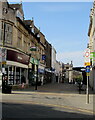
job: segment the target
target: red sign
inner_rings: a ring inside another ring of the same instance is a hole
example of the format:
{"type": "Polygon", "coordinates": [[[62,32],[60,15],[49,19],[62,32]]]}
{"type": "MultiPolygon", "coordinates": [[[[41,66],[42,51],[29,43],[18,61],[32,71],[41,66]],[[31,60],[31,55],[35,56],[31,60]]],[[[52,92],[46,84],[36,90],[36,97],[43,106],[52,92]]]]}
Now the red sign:
{"type": "Polygon", "coordinates": [[[7,50],[7,60],[17,62],[28,65],[29,63],[29,56],[25,54],[19,53],[15,51],[11,50],[7,50]]]}
{"type": "Polygon", "coordinates": [[[85,60],[85,66],[90,66],[90,50],[91,49],[87,48],[84,54],[85,60]]]}

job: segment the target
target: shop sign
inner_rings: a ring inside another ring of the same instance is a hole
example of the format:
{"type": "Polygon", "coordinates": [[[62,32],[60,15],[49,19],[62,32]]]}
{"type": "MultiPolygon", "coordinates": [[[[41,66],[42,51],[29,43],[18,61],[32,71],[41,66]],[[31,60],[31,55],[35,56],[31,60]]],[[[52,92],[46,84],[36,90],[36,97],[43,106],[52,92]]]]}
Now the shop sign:
{"type": "Polygon", "coordinates": [[[31,57],[30,59],[30,63],[34,64],[34,58],[31,57]]]}
{"type": "Polygon", "coordinates": [[[44,70],[39,68],[38,71],[40,73],[44,73],[45,71],[44,70]]]}
{"type": "Polygon", "coordinates": [[[32,56],[30,59],[30,63],[37,65],[39,64],[39,61],[38,60],[33,58],[32,56]]]}
{"type": "Polygon", "coordinates": [[[39,61],[35,59],[34,60],[34,64],[37,65],[39,64],[39,61]]]}
{"type": "Polygon", "coordinates": [[[38,49],[36,47],[32,47],[31,45],[30,50],[31,51],[36,51],[38,49]]]}
{"type": "Polygon", "coordinates": [[[95,52],[91,52],[90,55],[90,59],[91,59],[95,58],[95,52]]]}
{"type": "Polygon", "coordinates": [[[19,53],[15,51],[11,50],[7,50],[7,60],[17,62],[28,65],[29,63],[29,56],[21,53],[19,53]]]}

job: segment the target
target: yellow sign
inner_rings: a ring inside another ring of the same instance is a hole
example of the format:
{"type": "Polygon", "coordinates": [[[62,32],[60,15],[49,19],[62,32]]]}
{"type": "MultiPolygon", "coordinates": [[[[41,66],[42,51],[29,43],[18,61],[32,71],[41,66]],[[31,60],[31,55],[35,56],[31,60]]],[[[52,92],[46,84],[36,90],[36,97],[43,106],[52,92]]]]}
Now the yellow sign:
{"type": "Polygon", "coordinates": [[[6,61],[2,61],[4,62],[0,62],[0,64],[6,64],[6,61]]]}
{"type": "Polygon", "coordinates": [[[88,66],[92,65],[91,64],[90,62],[87,62],[83,65],[88,66]]]}
{"type": "Polygon", "coordinates": [[[90,73],[86,73],[87,76],[90,76],[90,73]]]}

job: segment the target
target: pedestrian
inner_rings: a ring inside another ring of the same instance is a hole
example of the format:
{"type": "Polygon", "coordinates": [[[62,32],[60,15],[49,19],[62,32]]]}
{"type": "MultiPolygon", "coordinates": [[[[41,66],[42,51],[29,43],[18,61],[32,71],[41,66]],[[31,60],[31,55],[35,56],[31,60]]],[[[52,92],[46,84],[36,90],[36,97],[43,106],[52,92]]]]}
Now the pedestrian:
{"type": "Polygon", "coordinates": [[[22,88],[23,90],[25,85],[23,81],[22,86],[22,88]]]}
{"type": "Polygon", "coordinates": [[[22,89],[26,88],[25,87],[25,77],[23,75],[21,78],[22,87],[21,85],[22,89]]]}

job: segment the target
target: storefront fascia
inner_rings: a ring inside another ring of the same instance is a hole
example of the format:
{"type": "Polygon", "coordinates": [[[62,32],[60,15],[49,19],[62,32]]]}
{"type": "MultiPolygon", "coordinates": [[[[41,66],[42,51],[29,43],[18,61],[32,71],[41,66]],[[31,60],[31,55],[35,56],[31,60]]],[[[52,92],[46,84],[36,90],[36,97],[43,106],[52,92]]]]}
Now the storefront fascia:
{"type": "Polygon", "coordinates": [[[29,60],[29,56],[25,54],[17,52],[18,51],[8,50],[7,51],[7,59],[5,67],[5,74],[8,78],[8,84],[15,85],[22,84],[22,82],[26,82],[24,83],[28,84],[28,68],[29,60]],[[25,80],[23,79],[22,81],[22,76],[24,76],[25,80]]]}
{"type": "Polygon", "coordinates": [[[31,66],[31,68],[29,68],[29,79],[31,83],[31,79],[32,80],[36,81],[38,70],[39,61],[36,59],[32,57],[31,56],[30,61],[31,65],[34,66],[34,70],[31,66]]]}

